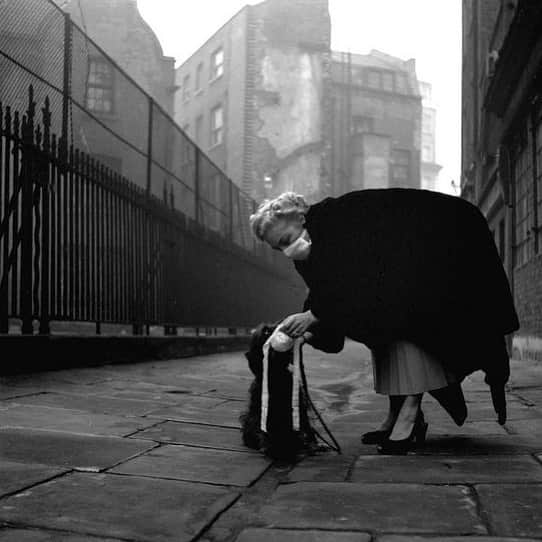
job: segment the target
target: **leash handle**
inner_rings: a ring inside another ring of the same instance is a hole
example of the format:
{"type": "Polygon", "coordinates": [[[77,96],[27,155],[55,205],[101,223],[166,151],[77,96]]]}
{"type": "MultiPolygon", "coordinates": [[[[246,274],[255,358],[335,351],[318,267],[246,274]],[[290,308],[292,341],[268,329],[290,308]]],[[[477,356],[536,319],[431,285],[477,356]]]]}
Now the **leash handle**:
{"type": "Polygon", "coordinates": [[[328,442],[315,429],[314,431],[317,436],[329,447],[334,450],[340,455],[342,455],[341,447],[326,424],[313,402],[308,390],[308,385],[303,362],[302,343],[299,350],[300,356],[300,371],[303,390],[309,405],[317,417],[325,431],[332,441],[333,445],[328,442]]]}

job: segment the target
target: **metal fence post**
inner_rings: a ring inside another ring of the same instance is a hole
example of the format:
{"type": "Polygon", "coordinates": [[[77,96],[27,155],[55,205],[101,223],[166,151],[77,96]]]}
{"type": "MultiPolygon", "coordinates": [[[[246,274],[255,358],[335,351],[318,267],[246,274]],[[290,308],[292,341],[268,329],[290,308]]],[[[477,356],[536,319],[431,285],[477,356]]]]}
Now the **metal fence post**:
{"type": "Polygon", "coordinates": [[[62,123],[61,148],[60,151],[61,159],[65,162],[67,158],[69,123],[69,106],[71,95],[71,90],[70,86],[71,78],[72,48],[73,30],[70,15],[65,12],[64,19],[64,55],[63,78],[62,123]]]}
{"type": "Polygon", "coordinates": [[[196,145],[195,150],[195,173],[194,177],[195,185],[195,217],[196,223],[200,223],[200,163],[199,165],[200,159],[200,152],[198,147],[196,145]]]}
{"type": "Polygon", "coordinates": [[[152,169],[152,155],[153,125],[153,100],[150,96],[148,102],[149,106],[148,129],[147,163],[147,170],[146,187],[147,197],[150,197],[151,193],[152,169]]]}
{"type": "Polygon", "coordinates": [[[229,182],[229,239],[233,242],[234,235],[233,228],[233,183],[230,179],[229,182]]]}
{"type": "Polygon", "coordinates": [[[22,126],[22,149],[20,170],[22,223],[21,228],[21,300],[22,334],[33,334],[33,283],[36,278],[33,274],[33,230],[34,226],[33,215],[33,170],[36,166],[35,162],[34,137],[34,125],[35,105],[32,86],[30,89],[28,110],[22,126]]]}

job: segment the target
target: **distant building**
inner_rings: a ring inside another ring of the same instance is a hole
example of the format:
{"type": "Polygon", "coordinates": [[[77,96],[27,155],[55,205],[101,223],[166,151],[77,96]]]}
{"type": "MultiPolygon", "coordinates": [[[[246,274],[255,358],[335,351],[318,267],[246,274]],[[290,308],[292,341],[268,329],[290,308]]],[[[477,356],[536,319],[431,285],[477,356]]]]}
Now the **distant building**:
{"type": "Polygon", "coordinates": [[[246,6],[227,22],[178,68],[176,75],[175,120],[231,179],[257,201],[289,189],[305,194],[310,201],[358,188],[376,186],[420,186],[420,175],[422,104],[413,60],[405,61],[373,50],[369,55],[348,55],[330,51],[330,20],[327,0],[267,0],[256,5],[246,6]],[[348,76],[348,61],[352,71],[348,76]]]}
{"type": "Polygon", "coordinates": [[[422,104],[421,167],[421,188],[431,190],[438,190],[438,176],[442,166],[436,163],[436,116],[437,112],[432,100],[432,88],[430,83],[420,81],[419,85],[422,98],[422,104]]]}
{"type": "MultiPolygon", "coordinates": [[[[174,76],[174,59],[164,55],[157,37],[138,11],[136,0],[66,0],[59,3],[83,32],[75,29],[72,38],[72,66],[71,91],[74,99],[81,107],[72,108],[73,125],[78,129],[73,135],[75,145],[142,187],[146,187],[147,177],[146,154],[148,150],[150,106],[148,96],[141,91],[138,85],[155,100],[161,109],[155,107],[153,111],[153,156],[158,164],[167,165],[171,154],[169,131],[165,116],[173,116],[174,76]],[[116,64],[130,76],[125,76],[105,57],[100,49],[112,58],[116,64]],[[83,111],[85,110],[105,125],[105,129],[83,111]],[[100,48],[95,46],[83,37],[85,32],[100,48]],[[118,134],[120,138],[113,136],[107,128],[118,134]]],[[[152,190],[155,195],[161,196],[168,181],[157,167],[153,171],[152,190]]]]}
{"type": "Polygon", "coordinates": [[[407,187],[420,188],[420,159],[422,104],[413,59],[406,61],[374,50],[367,55],[334,52],[332,68],[332,125],[331,184],[330,189],[333,194],[340,194],[352,190],[366,188],[407,187]]]}
{"type": "Polygon", "coordinates": [[[312,200],[320,197],[322,176],[325,171],[325,120],[322,114],[322,104],[325,99],[325,72],[329,68],[330,24],[327,0],[268,0],[256,5],[245,6],[177,69],[176,82],[179,87],[175,100],[175,120],[220,168],[242,189],[257,200],[287,190],[299,191],[312,200]]]}
{"type": "Polygon", "coordinates": [[[525,0],[463,0],[462,178],[461,182],[462,196],[480,207],[487,219],[511,282],[521,326],[513,341],[515,355],[542,359],[542,69],[542,3],[525,0]]]}

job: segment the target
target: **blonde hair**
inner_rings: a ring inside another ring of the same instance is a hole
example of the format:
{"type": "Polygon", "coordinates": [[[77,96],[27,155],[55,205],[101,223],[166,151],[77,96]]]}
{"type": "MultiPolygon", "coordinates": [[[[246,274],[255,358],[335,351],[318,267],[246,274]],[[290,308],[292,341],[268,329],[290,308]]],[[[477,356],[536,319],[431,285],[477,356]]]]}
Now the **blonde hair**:
{"type": "Polygon", "coordinates": [[[267,199],[262,202],[254,214],[250,215],[249,220],[252,231],[255,237],[262,241],[264,240],[264,236],[269,229],[281,219],[304,215],[310,206],[302,195],[289,191],[281,194],[277,197],[273,199],[267,199]]]}

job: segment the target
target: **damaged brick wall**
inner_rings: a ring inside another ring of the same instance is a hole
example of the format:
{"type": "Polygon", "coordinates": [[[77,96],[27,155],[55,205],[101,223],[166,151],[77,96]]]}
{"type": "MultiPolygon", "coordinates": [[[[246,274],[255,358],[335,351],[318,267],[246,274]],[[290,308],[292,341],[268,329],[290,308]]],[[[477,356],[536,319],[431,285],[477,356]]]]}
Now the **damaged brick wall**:
{"type": "Polygon", "coordinates": [[[330,39],[330,21],[327,0],[270,0],[253,7],[249,37],[252,53],[248,69],[248,87],[247,106],[252,109],[247,114],[246,148],[251,150],[251,157],[246,164],[244,184],[257,200],[276,195],[286,190],[293,190],[304,194],[310,200],[318,200],[325,182],[327,137],[325,129],[326,77],[329,71],[330,39]]]}

